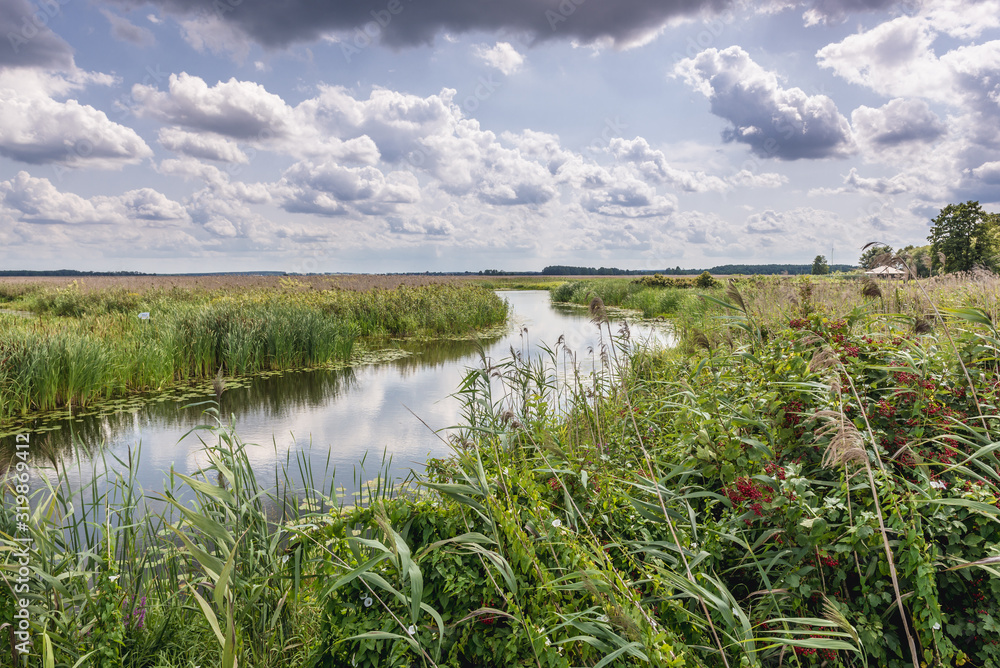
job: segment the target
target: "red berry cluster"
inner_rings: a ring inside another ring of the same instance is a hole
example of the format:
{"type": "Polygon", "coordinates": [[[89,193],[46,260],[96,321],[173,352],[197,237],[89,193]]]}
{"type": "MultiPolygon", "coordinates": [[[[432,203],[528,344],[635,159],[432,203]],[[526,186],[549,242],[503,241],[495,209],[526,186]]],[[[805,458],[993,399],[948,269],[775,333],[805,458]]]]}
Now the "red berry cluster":
{"type": "Polygon", "coordinates": [[[806,327],[809,325],[809,321],[804,318],[797,318],[789,321],[789,327],[793,329],[801,329],[806,327]]]}
{"type": "Polygon", "coordinates": [[[559,488],[560,484],[556,477],[551,477],[547,482],[552,490],[556,490],[559,488]]]}
{"type": "Polygon", "coordinates": [[[822,565],[831,568],[835,568],[839,566],[839,561],[835,558],[828,555],[821,555],[821,561],[822,565]]]}
{"type": "Polygon", "coordinates": [[[784,409],[784,425],[789,427],[798,425],[802,420],[802,416],[800,414],[804,407],[802,402],[794,401],[785,405],[784,409]]]}
{"type": "Polygon", "coordinates": [[[786,473],[784,468],[775,462],[770,462],[765,465],[765,472],[769,475],[780,480],[786,480],[786,473]]]}
{"type": "Polygon", "coordinates": [[[739,503],[745,501],[757,501],[764,498],[764,494],[754,481],[747,477],[739,477],[734,484],[736,489],[727,487],[725,491],[726,496],[734,503],[739,503]]]}
{"type": "MultiPolygon", "coordinates": [[[[818,650],[814,648],[795,647],[794,650],[797,655],[804,656],[812,656],[818,654],[823,660],[830,661],[835,661],[837,656],[837,651],[830,649],[826,649],[818,650]]],[[[813,638],[821,638],[824,636],[816,635],[812,635],[813,638]]]]}
{"type": "MultiPolygon", "coordinates": [[[[901,384],[912,384],[917,382],[917,375],[913,373],[901,371],[893,372],[893,376],[896,381],[901,384]]],[[[904,363],[896,361],[891,361],[889,366],[896,367],[905,366],[904,363]]]]}
{"type": "Polygon", "coordinates": [[[878,414],[886,418],[892,418],[895,414],[897,408],[884,399],[879,401],[876,403],[878,414]]]}

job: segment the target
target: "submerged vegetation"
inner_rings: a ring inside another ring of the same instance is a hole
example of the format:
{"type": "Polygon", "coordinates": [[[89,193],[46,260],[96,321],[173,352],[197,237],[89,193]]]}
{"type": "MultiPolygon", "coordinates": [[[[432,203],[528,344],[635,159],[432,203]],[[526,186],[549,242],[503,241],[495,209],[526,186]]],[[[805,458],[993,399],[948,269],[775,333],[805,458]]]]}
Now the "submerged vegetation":
{"type": "Polygon", "coordinates": [[[171,287],[133,291],[121,286],[87,291],[75,282],[64,288],[47,288],[17,283],[0,286],[0,295],[11,313],[0,312],[0,419],[65,406],[86,406],[92,402],[139,392],[160,390],[176,382],[214,377],[219,372],[230,375],[319,366],[349,359],[358,340],[420,335],[433,336],[464,334],[504,323],[508,306],[492,292],[471,284],[400,285],[388,290],[376,286],[361,290],[323,289],[291,278],[275,286],[239,288],[237,284],[213,289],[171,287]]]}

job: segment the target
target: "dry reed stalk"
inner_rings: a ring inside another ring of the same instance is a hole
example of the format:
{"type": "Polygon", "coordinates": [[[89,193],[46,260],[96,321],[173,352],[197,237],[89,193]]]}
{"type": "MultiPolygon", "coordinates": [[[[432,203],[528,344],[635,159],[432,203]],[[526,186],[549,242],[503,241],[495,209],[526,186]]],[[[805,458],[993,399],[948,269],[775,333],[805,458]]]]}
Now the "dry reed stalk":
{"type": "MultiPolygon", "coordinates": [[[[914,668],[920,668],[919,656],[907,619],[893,551],[889,541],[884,515],[873,470],[867,454],[863,449],[864,440],[852,421],[847,420],[842,405],[839,414],[841,425],[834,436],[843,435],[830,458],[831,462],[838,461],[847,472],[847,465],[852,461],[860,461],[864,466],[875,507],[884,549],[886,554],[897,605],[903,627],[908,643],[914,668]],[[863,457],[858,458],[854,450],[858,447],[862,448],[863,457]],[[852,427],[854,434],[849,433],[852,427]]],[[[867,433],[873,445],[873,450],[880,469],[885,473],[885,467],[878,453],[876,437],[866,414],[862,411],[867,433]]],[[[851,377],[841,363],[839,367],[846,377],[851,389],[852,395],[859,406],[863,404],[851,377]]],[[[824,462],[828,460],[825,454],[824,462]]]]}
{"type": "Polygon", "coordinates": [[[847,418],[842,411],[825,410],[815,413],[817,418],[827,419],[827,423],[815,431],[816,438],[832,435],[821,462],[824,467],[831,468],[839,466],[845,466],[849,463],[867,461],[867,455],[864,446],[864,439],[852,421],[847,418]]]}

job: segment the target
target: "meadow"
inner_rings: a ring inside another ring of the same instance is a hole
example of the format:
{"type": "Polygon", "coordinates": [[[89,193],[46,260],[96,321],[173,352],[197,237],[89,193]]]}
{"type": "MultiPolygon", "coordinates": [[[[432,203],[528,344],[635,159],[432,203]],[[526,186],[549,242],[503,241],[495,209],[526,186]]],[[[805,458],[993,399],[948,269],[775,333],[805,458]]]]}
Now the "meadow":
{"type": "MultiPolygon", "coordinates": [[[[465,406],[463,424],[448,435],[454,455],[429,463],[427,476],[401,488],[369,482],[358,499],[324,486],[324,473],[308,471],[313,487],[292,498],[284,471],[253,471],[240,440],[208,404],[204,432],[210,465],[195,476],[172,475],[166,496],[174,515],[147,513],[131,520],[141,495],[122,461],[106,486],[72,492],[66,483],[35,493],[31,605],[36,659],[52,666],[595,666],[914,666],[994,666],[1000,664],[1000,395],[997,314],[1000,280],[989,273],[905,283],[763,278],[728,282],[677,311],[682,345],[660,352],[633,348],[626,329],[609,323],[602,299],[588,298],[605,340],[597,354],[605,363],[574,374],[569,352],[557,344],[542,360],[485,361],[456,389],[465,406]]],[[[2,534],[9,582],[16,568],[13,518],[8,509],[2,534]]],[[[0,598],[4,619],[13,618],[14,603],[7,591],[0,598]]]]}
{"type": "Polygon", "coordinates": [[[0,412],[0,421],[64,407],[84,407],[112,398],[162,390],[175,384],[218,376],[240,376],[265,371],[316,367],[349,361],[357,343],[399,337],[464,335],[506,323],[507,307],[493,292],[472,284],[421,277],[372,276],[287,278],[277,277],[216,276],[210,277],[126,277],[40,283],[9,279],[0,283],[0,412]]]}

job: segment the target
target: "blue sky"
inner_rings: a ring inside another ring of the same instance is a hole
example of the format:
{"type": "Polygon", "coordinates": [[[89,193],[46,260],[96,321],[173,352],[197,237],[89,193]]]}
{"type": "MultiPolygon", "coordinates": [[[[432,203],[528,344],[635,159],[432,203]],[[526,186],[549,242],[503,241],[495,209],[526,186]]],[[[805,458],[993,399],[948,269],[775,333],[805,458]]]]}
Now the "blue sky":
{"type": "Polygon", "coordinates": [[[925,243],[930,220],[945,203],[977,199],[990,211],[1000,210],[1000,2],[833,0],[738,2],[683,0],[388,0],[316,3],[306,0],[1,0],[0,5],[0,256],[0,268],[62,268],[164,272],[250,270],[382,272],[485,269],[536,270],[553,263],[635,268],[704,267],[727,263],[809,262],[819,253],[834,262],[854,262],[866,241],[879,240],[896,246],[925,243]]]}

